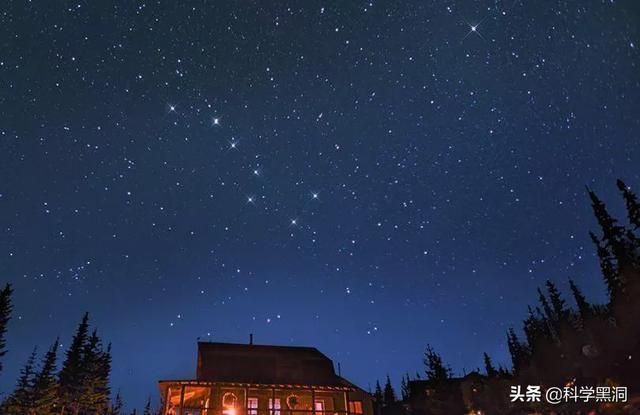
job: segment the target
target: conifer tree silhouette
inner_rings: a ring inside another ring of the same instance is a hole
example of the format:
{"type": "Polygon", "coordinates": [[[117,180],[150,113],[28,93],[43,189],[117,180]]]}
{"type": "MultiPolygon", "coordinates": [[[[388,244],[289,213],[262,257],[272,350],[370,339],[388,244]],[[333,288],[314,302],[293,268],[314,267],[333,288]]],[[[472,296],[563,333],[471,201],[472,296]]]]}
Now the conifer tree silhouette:
{"type": "Polygon", "coordinates": [[[580,315],[584,319],[590,316],[592,311],[592,307],[588,302],[585,297],[575,283],[573,279],[569,279],[569,284],[580,315]]]}
{"type": "Polygon", "coordinates": [[[590,236],[597,249],[597,254],[599,259],[602,275],[606,285],[610,300],[611,302],[620,293],[623,288],[618,274],[618,270],[614,262],[614,258],[610,252],[606,247],[593,232],[589,232],[590,236]]]}
{"type": "Polygon", "coordinates": [[[489,355],[485,352],[484,355],[484,362],[486,373],[488,377],[492,377],[496,376],[498,372],[497,371],[493,365],[492,361],[489,355]]]}
{"type": "Polygon", "coordinates": [[[567,316],[567,311],[564,300],[561,295],[559,291],[553,282],[547,279],[546,285],[554,315],[557,321],[564,321],[567,316]]]}
{"type": "Polygon", "coordinates": [[[516,374],[521,370],[528,364],[529,358],[529,352],[527,346],[520,342],[513,328],[509,328],[508,333],[507,331],[508,348],[510,352],[512,360],[513,370],[516,374]]]}
{"type": "Polygon", "coordinates": [[[9,322],[12,309],[11,298],[13,290],[11,284],[6,284],[4,288],[0,292],[0,372],[2,372],[3,365],[2,364],[2,358],[7,354],[6,345],[6,340],[5,338],[7,330],[8,322],[9,322]]]}
{"type": "Polygon", "coordinates": [[[124,406],[124,404],[120,391],[118,391],[111,406],[109,412],[108,410],[109,415],[122,415],[122,411],[124,406]]]}
{"type": "Polygon", "coordinates": [[[396,403],[396,395],[391,383],[389,375],[387,375],[386,381],[384,389],[383,394],[384,405],[388,407],[396,403]]]}
{"type": "Polygon", "coordinates": [[[151,412],[151,398],[149,397],[143,411],[143,415],[152,415],[151,412]]]}
{"type": "Polygon", "coordinates": [[[84,390],[83,383],[84,369],[83,352],[86,346],[88,331],[88,313],[86,313],[78,327],[71,344],[66,353],[66,357],[59,375],[59,395],[61,407],[61,415],[64,415],[66,411],[76,414],[80,411],[80,400],[82,399],[84,390]]]}
{"type": "Polygon", "coordinates": [[[441,356],[436,352],[434,350],[431,345],[427,345],[425,352],[424,363],[426,367],[425,369],[426,375],[428,380],[445,380],[451,378],[451,370],[445,365],[441,356]]]}
{"type": "Polygon", "coordinates": [[[626,185],[622,180],[618,179],[617,182],[617,186],[622,193],[625,200],[628,216],[629,223],[633,226],[635,230],[640,229],[640,202],[635,194],[626,185]]]}
{"type": "Polygon", "coordinates": [[[43,359],[40,371],[35,375],[34,384],[34,389],[33,406],[36,413],[40,414],[49,413],[57,402],[57,388],[56,369],[57,351],[59,347],[59,339],[56,339],[48,350],[43,359]]]}
{"type": "Polygon", "coordinates": [[[27,361],[21,370],[16,387],[12,394],[9,396],[1,409],[0,413],[11,415],[20,415],[27,414],[33,411],[34,397],[34,384],[36,372],[35,364],[37,353],[37,348],[34,348],[27,361]]]}

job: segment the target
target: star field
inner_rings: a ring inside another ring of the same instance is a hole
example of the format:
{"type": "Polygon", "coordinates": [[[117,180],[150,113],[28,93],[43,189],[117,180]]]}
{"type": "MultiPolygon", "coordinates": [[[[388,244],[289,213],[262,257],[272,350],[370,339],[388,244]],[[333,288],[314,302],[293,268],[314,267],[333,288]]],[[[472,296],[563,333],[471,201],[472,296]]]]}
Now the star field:
{"type": "MultiPolygon", "coordinates": [[[[43,349],[59,334],[65,348],[84,311],[113,346],[113,391],[120,389],[128,405],[141,407],[149,395],[157,398],[157,379],[193,377],[196,338],[244,343],[253,332],[257,343],[313,345],[341,364],[342,374],[365,388],[388,373],[395,379],[422,369],[422,351],[429,342],[457,372],[481,366],[483,350],[509,365],[504,332],[525,317],[526,305],[535,301],[535,288],[551,277],[564,289],[572,276],[593,301],[605,297],[587,230],[596,227],[583,186],[590,185],[607,201],[616,201],[615,178],[640,187],[639,5],[632,1],[556,2],[545,4],[510,0],[470,2],[333,2],[323,1],[57,2],[9,1],[0,8],[0,281],[15,284],[15,313],[9,329],[7,367],[0,376],[0,391],[8,391],[34,344],[43,349]]],[[[623,208],[611,202],[613,213],[623,208]]]]}

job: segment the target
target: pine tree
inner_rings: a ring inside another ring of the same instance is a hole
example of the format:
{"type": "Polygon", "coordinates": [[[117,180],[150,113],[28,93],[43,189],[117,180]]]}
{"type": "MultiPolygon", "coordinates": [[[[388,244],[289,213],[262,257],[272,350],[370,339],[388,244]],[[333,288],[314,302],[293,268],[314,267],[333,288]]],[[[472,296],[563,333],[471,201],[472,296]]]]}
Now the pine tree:
{"type": "Polygon", "coordinates": [[[96,390],[98,398],[98,405],[101,411],[104,411],[106,407],[108,407],[111,392],[109,384],[110,379],[112,358],[111,351],[111,344],[109,344],[106,351],[101,351],[99,359],[99,368],[97,380],[96,390]]]}
{"type": "Polygon", "coordinates": [[[510,374],[509,370],[501,365],[500,365],[498,369],[498,374],[501,376],[506,377],[510,375],[510,374]]]}
{"type": "Polygon", "coordinates": [[[396,397],[395,392],[391,384],[390,378],[388,374],[386,380],[386,381],[383,393],[383,397],[384,405],[388,407],[396,403],[396,397]]]}
{"type": "Polygon", "coordinates": [[[124,406],[123,400],[119,391],[118,391],[116,395],[109,411],[109,415],[122,415],[122,411],[124,406]]]}
{"type": "Polygon", "coordinates": [[[569,279],[569,284],[572,292],[581,317],[584,319],[591,315],[592,307],[587,301],[585,297],[572,279],[569,279]]]}
{"type": "Polygon", "coordinates": [[[80,412],[96,412],[98,399],[97,394],[98,382],[100,367],[100,341],[97,335],[97,330],[94,329],[88,338],[83,349],[82,356],[82,382],[83,390],[79,400],[80,412]]]}
{"type": "Polygon", "coordinates": [[[507,331],[508,347],[512,358],[513,370],[517,374],[529,361],[529,353],[528,349],[525,345],[520,342],[512,327],[507,331]]]}
{"type": "Polygon", "coordinates": [[[529,344],[533,347],[535,346],[540,335],[539,329],[540,325],[538,320],[534,314],[531,306],[528,306],[528,316],[523,322],[523,329],[526,337],[529,344]]]}
{"type": "Polygon", "coordinates": [[[632,233],[626,231],[624,227],[618,225],[616,220],[609,215],[603,202],[600,201],[593,191],[589,190],[589,194],[591,198],[594,213],[603,232],[603,236],[602,240],[605,248],[609,249],[615,259],[618,271],[618,278],[623,288],[625,281],[622,280],[620,271],[628,269],[636,269],[640,266],[633,252],[633,245],[637,242],[632,233]]]}
{"type": "Polygon", "coordinates": [[[409,396],[409,383],[410,379],[408,373],[402,377],[401,386],[401,392],[402,400],[404,401],[408,400],[409,396]]]}
{"type": "MultiPolygon", "coordinates": [[[[554,310],[541,290],[538,287],[539,301],[544,312],[539,312],[542,318],[534,321],[536,334],[543,336],[551,340],[556,341],[558,340],[557,329],[557,322],[559,321],[559,317],[554,310]]],[[[534,342],[530,339],[528,339],[530,345],[534,345],[534,342]]],[[[529,337],[529,333],[527,332],[527,337],[529,337]]]]}
{"type": "Polygon", "coordinates": [[[617,185],[620,190],[623,194],[627,210],[629,222],[636,230],[640,228],[640,203],[637,197],[625,184],[622,180],[617,180],[617,185]]]}
{"type": "Polygon", "coordinates": [[[535,307],[535,314],[532,308],[528,305],[528,316],[524,321],[524,330],[528,344],[532,348],[536,346],[541,341],[553,339],[553,331],[548,320],[542,312],[539,307],[535,307]]]}
{"type": "Polygon", "coordinates": [[[496,376],[498,372],[497,371],[493,365],[492,361],[489,355],[485,352],[484,355],[484,363],[486,372],[488,377],[492,377],[496,376]]]}
{"type": "Polygon", "coordinates": [[[592,208],[603,233],[603,239],[607,246],[612,246],[621,235],[622,228],[617,224],[617,220],[612,217],[608,212],[605,205],[598,197],[593,190],[587,188],[589,196],[592,202],[592,208]]]}
{"type": "Polygon", "coordinates": [[[0,372],[2,372],[3,365],[2,364],[2,358],[7,354],[6,345],[6,340],[5,338],[7,330],[8,322],[9,322],[12,309],[11,298],[13,290],[10,284],[6,284],[4,288],[0,292],[0,372]]]}
{"type": "Polygon", "coordinates": [[[555,317],[554,311],[550,305],[546,297],[540,288],[537,289],[537,290],[539,297],[539,301],[544,311],[544,315],[548,320],[552,321],[556,320],[556,315],[555,317]]]}
{"type": "Polygon", "coordinates": [[[83,353],[87,343],[88,325],[88,313],[85,314],[73,338],[70,346],[66,353],[66,357],[59,375],[59,395],[61,407],[61,415],[68,413],[72,413],[77,415],[80,409],[80,400],[83,396],[84,388],[83,389],[85,371],[83,365],[84,364],[83,353]]]}
{"type": "Polygon", "coordinates": [[[34,407],[35,413],[45,415],[51,413],[51,409],[57,404],[57,382],[55,373],[56,369],[57,350],[59,346],[59,341],[57,338],[43,358],[41,369],[35,376],[34,385],[34,407]]]}
{"type": "Polygon", "coordinates": [[[151,415],[151,398],[149,397],[146,404],[144,408],[143,415],[151,415]]]}
{"type": "Polygon", "coordinates": [[[593,232],[589,232],[590,236],[597,249],[597,256],[598,254],[602,274],[606,285],[611,302],[620,293],[623,287],[619,275],[617,268],[614,264],[614,259],[610,251],[599,239],[593,232]]]}
{"type": "Polygon", "coordinates": [[[562,321],[567,317],[567,310],[565,304],[565,302],[557,288],[549,279],[546,282],[547,289],[553,310],[557,320],[562,321]]]}
{"type": "Polygon", "coordinates": [[[20,375],[15,390],[8,398],[4,405],[2,413],[6,413],[8,415],[23,415],[31,413],[33,409],[34,388],[35,374],[35,364],[37,353],[37,348],[34,348],[27,361],[21,370],[20,375]]]}
{"type": "Polygon", "coordinates": [[[446,367],[440,355],[434,351],[434,349],[428,344],[425,351],[424,363],[426,367],[425,369],[426,375],[428,380],[445,380],[451,378],[451,372],[450,368],[446,367]]]}
{"type": "Polygon", "coordinates": [[[108,354],[102,351],[100,339],[97,334],[95,328],[89,337],[83,349],[82,358],[82,393],[79,399],[79,406],[82,411],[90,413],[103,413],[108,404],[108,372],[105,376],[105,356],[108,354]]]}
{"type": "Polygon", "coordinates": [[[379,381],[376,381],[376,385],[374,395],[375,400],[377,405],[381,407],[384,403],[384,397],[382,389],[379,381]]]}
{"type": "Polygon", "coordinates": [[[508,347],[512,360],[512,364],[514,372],[517,373],[520,368],[520,360],[518,354],[518,347],[519,343],[514,331],[511,327],[507,332],[507,339],[508,347]]]}

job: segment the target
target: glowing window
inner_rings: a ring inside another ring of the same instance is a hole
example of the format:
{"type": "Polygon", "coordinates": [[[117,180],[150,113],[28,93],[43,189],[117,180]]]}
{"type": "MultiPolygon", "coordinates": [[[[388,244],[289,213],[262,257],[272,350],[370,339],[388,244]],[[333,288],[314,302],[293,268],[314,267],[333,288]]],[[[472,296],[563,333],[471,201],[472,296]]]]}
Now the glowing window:
{"type": "Polygon", "coordinates": [[[275,400],[271,398],[269,398],[269,410],[272,415],[280,415],[281,405],[281,403],[280,398],[275,398],[275,400]]]}
{"type": "Polygon", "coordinates": [[[236,415],[236,410],[235,408],[237,400],[236,395],[230,392],[228,392],[223,395],[222,401],[223,407],[223,414],[226,415],[236,415]]]}
{"type": "Polygon", "coordinates": [[[349,413],[354,414],[363,414],[363,412],[362,401],[350,401],[349,404],[349,413]]]}
{"type": "Polygon", "coordinates": [[[315,411],[318,412],[324,412],[325,410],[325,405],[323,400],[315,400],[314,407],[315,411]]]}
{"type": "Polygon", "coordinates": [[[172,387],[168,388],[166,402],[166,406],[165,415],[176,415],[180,404],[181,389],[178,385],[177,387],[172,387]]]}
{"type": "Polygon", "coordinates": [[[247,400],[247,415],[257,415],[258,413],[258,398],[253,397],[249,397],[247,400]]]}

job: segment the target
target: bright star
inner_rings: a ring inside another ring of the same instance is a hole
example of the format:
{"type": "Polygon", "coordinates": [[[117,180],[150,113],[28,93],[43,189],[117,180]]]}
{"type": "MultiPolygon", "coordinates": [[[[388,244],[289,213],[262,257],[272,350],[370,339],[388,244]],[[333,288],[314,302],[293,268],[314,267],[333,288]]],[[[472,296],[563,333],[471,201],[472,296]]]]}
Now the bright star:
{"type": "Polygon", "coordinates": [[[230,148],[233,149],[237,149],[237,142],[233,141],[231,142],[230,143],[230,148]]]}
{"type": "Polygon", "coordinates": [[[254,169],[253,172],[254,175],[258,176],[260,174],[258,169],[254,169]]]}
{"type": "Polygon", "coordinates": [[[213,125],[220,125],[220,119],[216,117],[214,117],[213,120],[213,125]]]}
{"type": "Polygon", "coordinates": [[[169,112],[175,112],[176,110],[176,109],[175,105],[169,104],[168,103],[168,108],[169,112]]]}
{"type": "Polygon", "coordinates": [[[484,38],[478,30],[479,27],[484,20],[483,18],[481,21],[475,24],[471,24],[467,22],[464,23],[469,27],[469,30],[467,34],[463,37],[462,41],[463,41],[472,33],[474,33],[483,39],[485,39],[484,38]]]}
{"type": "Polygon", "coordinates": [[[313,194],[312,192],[312,197],[313,199],[317,199],[319,198],[319,194],[314,192],[313,194]]]}
{"type": "Polygon", "coordinates": [[[252,203],[253,205],[254,201],[254,197],[250,196],[247,199],[247,203],[252,203]]]}
{"type": "Polygon", "coordinates": [[[291,219],[291,226],[295,226],[297,223],[297,219],[291,219]]]}

